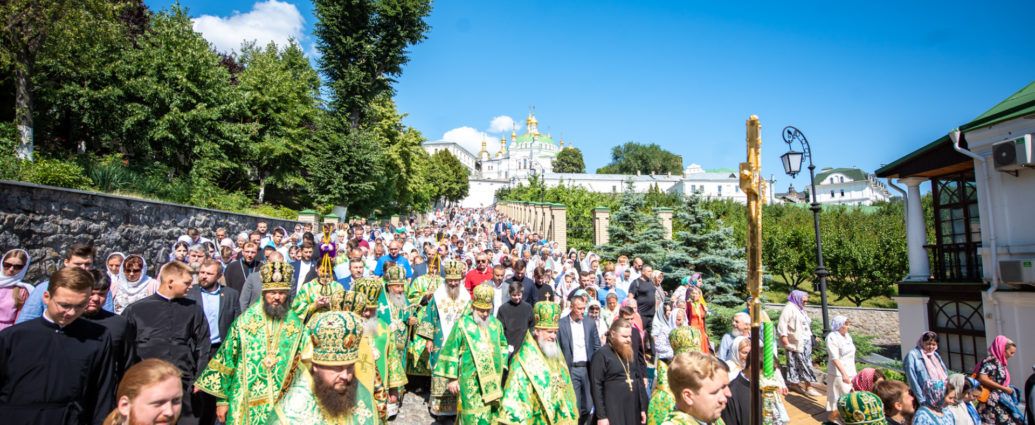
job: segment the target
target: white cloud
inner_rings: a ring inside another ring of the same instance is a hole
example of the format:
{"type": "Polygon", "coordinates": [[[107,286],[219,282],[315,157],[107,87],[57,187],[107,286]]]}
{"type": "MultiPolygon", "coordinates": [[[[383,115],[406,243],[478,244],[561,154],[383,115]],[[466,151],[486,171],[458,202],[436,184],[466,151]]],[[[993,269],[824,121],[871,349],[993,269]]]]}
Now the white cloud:
{"type": "Polygon", "coordinates": [[[506,133],[512,131],[516,125],[515,121],[512,117],[505,115],[495,116],[491,121],[488,131],[492,133],[506,133]]]}
{"type": "Polygon", "coordinates": [[[304,19],[296,6],[290,3],[274,0],[267,0],[254,4],[251,11],[245,13],[235,12],[229,17],[203,15],[193,20],[193,29],[198,32],[218,50],[225,53],[238,50],[244,41],[255,41],[260,47],[274,41],[278,46],[285,46],[292,37],[300,43],[303,36],[304,19]]]}
{"type": "Polygon", "coordinates": [[[492,153],[499,149],[498,142],[498,138],[471,127],[464,126],[464,127],[455,128],[444,133],[441,139],[459,144],[475,156],[481,151],[481,144],[484,139],[487,143],[487,150],[492,153]]]}

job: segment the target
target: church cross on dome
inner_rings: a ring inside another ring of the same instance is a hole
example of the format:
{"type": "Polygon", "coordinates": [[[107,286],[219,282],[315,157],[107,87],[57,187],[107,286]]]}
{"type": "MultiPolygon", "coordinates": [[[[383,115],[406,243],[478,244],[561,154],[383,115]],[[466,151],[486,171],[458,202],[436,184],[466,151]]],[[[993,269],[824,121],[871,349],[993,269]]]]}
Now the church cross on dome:
{"type": "Polygon", "coordinates": [[[528,135],[537,136],[539,135],[538,122],[534,115],[534,106],[531,106],[529,114],[526,120],[527,130],[528,135]]]}

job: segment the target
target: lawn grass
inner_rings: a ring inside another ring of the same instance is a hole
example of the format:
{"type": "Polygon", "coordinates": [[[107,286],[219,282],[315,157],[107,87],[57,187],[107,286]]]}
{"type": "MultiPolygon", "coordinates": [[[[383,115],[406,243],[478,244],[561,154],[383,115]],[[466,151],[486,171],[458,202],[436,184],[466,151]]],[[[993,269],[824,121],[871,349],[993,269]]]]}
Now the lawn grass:
{"type": "MultiPolygon", "coordinates": [[[[766,286],[763,291],[763,297],[766,302],[780,303],[785,302],[789,291],[782,290],[766,286]]],[[[897,304],[892,298],[884,296],[869,299],[864,302],[861,307],[890,308],[896,308],[897,304]]],[[[819,293],[818,289],[814,289],[812,282],[806,281],[801,284],[798,289],[808,292],[810,295],[810,304],[818,305],[820,301],[819,293]]],[[[828,290],[828,305],[832,306],[855,307],[857,306],[847,299],[838,300],[836,296],[832,292],[828,290]]],[[[773,276],[773,280],[782,284],[783,280],[776,276],[773,276]]]]}

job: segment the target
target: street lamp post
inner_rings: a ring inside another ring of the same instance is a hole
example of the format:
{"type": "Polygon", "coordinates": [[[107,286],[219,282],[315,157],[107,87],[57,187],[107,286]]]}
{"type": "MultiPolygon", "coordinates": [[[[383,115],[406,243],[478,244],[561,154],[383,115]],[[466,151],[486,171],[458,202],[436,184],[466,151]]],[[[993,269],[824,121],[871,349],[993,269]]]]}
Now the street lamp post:
{"type": "Polygon", "coordinates": [[[822,249],[822,241],[820,229],[820,214],[821,208],[818,202],[818,196],[815,186],[815,168],[810,146],[804,134],[798,129],[792,126],[788,126],[783,129],[783,139],[788,145],[789,151],[780,157],[786,174],[794,178],[801,170],[801,166],[805,157],[809,160],[810,181],[812,198],[810,208],[813,213],[817,264],[815,274],[819,281],[820,287],[823,333],[824,339],[830,331],[829,326],[827,295],[827,278],[829,274],[824,265],[822,249]],[[803,147],[803,152],[794,151],[793,144],[796,140],[803,147]]]}

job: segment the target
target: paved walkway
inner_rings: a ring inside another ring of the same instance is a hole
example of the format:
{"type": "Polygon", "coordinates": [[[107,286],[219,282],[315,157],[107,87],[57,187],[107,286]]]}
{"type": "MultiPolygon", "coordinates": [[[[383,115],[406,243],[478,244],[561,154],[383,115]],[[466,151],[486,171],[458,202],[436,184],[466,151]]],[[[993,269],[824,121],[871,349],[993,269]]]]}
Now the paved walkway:
{"type": "Polygon", "coordinates": [[[814,397],[806,396],[796,392],[789,392],[785,399],[785,404],[790,420],[790,424],[819,424],[827,419],[827,412],[825,411],[826,401],[825,395],[814,397]]]}

